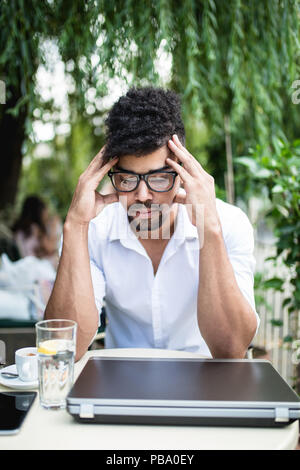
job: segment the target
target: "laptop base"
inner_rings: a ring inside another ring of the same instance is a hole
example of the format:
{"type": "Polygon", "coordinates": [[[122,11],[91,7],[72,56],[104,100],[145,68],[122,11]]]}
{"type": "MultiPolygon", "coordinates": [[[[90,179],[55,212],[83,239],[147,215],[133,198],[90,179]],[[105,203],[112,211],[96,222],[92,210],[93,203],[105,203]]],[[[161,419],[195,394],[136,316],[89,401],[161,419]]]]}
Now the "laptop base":
{"type": "Polygon", "coordinates": [[[253,418],[222,418],[218,417],[214,418],[184,417],[168,417],[144,415],[134,416],[118,416],[98,415],[91,419],[89,418],[80,418],[79,414],[73,414],[71,413],[75,420],[80,423],[101,424],[145,425],[174,426],[188,426],[231,427],[264,427],[281,428],[293,423],[296,419],[291,419],[287,422],[276,422],[271,418],[267,419],[265,418],[261,419],[253,418]]]}

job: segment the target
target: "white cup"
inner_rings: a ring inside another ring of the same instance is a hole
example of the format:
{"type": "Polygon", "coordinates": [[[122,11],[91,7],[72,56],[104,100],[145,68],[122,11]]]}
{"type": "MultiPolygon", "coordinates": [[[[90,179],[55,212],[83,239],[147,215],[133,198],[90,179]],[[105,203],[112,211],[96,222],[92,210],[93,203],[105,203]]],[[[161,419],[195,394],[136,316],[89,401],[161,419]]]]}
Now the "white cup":
{"type": "Polygon", "coordinates": [[[29,382],[38,380],[38,364],[37,347],[28,347],[19,349],[15,353],[15,360],[17,371],[21,380],[29,382]]]}

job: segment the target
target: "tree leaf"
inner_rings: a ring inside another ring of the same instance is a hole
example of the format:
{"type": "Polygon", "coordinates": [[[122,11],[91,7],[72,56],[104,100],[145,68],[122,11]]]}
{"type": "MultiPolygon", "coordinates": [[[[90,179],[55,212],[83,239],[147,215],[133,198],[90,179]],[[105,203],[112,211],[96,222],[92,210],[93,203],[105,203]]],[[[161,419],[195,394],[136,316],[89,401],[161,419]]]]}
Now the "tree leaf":
{"type": "Polygon", "coordinates": [[[283,326],[283,320],[279,319],[271,319],[270,322],[272,325],[278,327],[283,326]]]}
{"type": "Polygon", "coordinates": [[[283,280],[279,278],[275,277],[264,281],[263,283],[263,287],[266,289],[272,289],[281,291],[284,283],[284,280],[283,280]]]}
{"type": "Polygon", "coordinates": [[[294,339],[293,336],[289,335],[287,335],[283,338],[283,342],[285,343],[289,343],[293,342],[294,339]]]}

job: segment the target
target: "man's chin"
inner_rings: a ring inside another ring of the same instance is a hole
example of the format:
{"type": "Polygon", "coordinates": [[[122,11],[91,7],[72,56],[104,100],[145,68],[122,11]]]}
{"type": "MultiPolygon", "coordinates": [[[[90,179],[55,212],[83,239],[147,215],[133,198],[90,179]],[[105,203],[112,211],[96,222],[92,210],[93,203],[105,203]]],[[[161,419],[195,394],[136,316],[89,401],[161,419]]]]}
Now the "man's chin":
{"type": "Polygon", "coordinates": [[[160,213],[158,217],[147,219],[142,219],[137,216],[133,217],[128,216],[129,221],[131,229],[139,238],[150,239],[156,239],[160,238],[159,234],[161,229],[167,234],[162,238],[170,238],[169,233],[168,227],[163,228],[167,225],[168,216],[160,213]]]}

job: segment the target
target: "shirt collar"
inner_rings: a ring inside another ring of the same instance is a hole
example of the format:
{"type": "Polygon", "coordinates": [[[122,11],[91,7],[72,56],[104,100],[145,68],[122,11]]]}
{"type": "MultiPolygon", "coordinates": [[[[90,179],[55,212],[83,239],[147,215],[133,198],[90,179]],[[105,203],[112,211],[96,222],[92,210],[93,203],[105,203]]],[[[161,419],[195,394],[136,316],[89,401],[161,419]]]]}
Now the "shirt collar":
{"type": "Polygon", "coordinates": [[[174,233],[174,237],[180,239],[197,239],[198,237],[198,233],[197,229],[191,222],[188,214],[185,205],[181,204],[178,204],[178,208],[177,221],[176,229],[174,233]]]}

